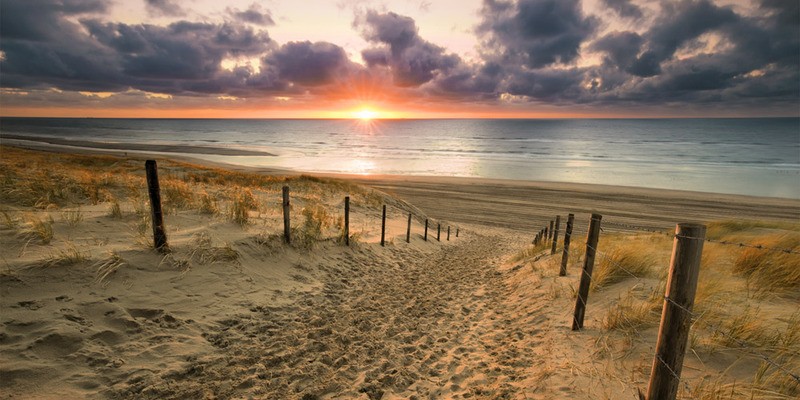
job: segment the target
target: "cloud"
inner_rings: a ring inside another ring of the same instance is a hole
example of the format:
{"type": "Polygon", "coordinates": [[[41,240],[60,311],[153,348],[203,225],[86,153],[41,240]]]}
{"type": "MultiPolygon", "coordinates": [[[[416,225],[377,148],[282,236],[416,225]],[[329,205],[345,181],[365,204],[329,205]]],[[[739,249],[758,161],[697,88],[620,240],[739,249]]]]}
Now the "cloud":
{"type": "Polygon", "coordinates": [[[239,21],[253,24],[261,26],[271,26],[275,24],[269,11],[263,10],[258,3],[254,3],[246,10],[242,11],[235,9],[227,8],[226,11],[230,16],[239,21]]]}
{"type": "MultiPolygon", "coordinates": [[[[203,99],[236,98],[258,103],[278,97],[319,104],[358,100],[367,97],[413,102],[423,99],[429,104],[470,103],[501,107],[511,98],[516,109],[544,104],[609,110],[635,107],[719,107],[773,110],[796,114],[800,96],[800,14],[796,1],[763,0],[754,7],[733,9],[708,0],[663,1],[658,8],[648,8],[647,18],[637,18],[637,31],[613,31],[614,23],[601,25],[596,17],[584,13],[578,0],[484,0],[482,21],[476,31],[481,43],[477,58],[466,60],[421,36],[415,19],[391,12],[366,11],[357,15],[354,26],[369,44],[360,54],[363,65],[351,60],[340,44],[321,41],[275,42],[263,27],[273,23],[269,12],[254,3],[246,10],[227,8],[220,20],[200,22],[180,20],[166,25],[115,23],[107,13],[107,2],[96,0],[2,0],[0,16],[0,82],[4,104],[49,104],[65,101],[115,104],[145,102],[148,97],[131,93],[168,93],[174,102],[201,104],[203,99]],[[108,92],[119,94],[108,98],[66,95],[75,92],[108,92]]],[[[603,0],[618,12],[604,15],[618,22],[637,17],[631,1],[603,0]]]]}
{"type": "Polygon", "coordinates": [[[716,29],[724,25],[736,22],[741,18],[729,8],[718,7],[707,0],[683,0],[673,3],[662,2],[663,10],[657,19],[657,23],[644,35],[647,40],[646,50],[626,69],[632,74],[643,77],[653,76],[659,74],[662,62],[672,57],[680,46],[691,40],[696,38],[705,33],[716,29]]]}
{"type": "Polygon", "coordinates": [[[581,44],[592,35],[598,24],[597,18],[583,16],[579,0],[520,0],[515,3],[496,0],[485,0],[483,12],[484,20],[477,30],[488,37],[485,48],[500,52],[507,62],[521,63],[530,68],[542,68],[558,63],[569,64],[577,59],[581,44]]]}
{"type": "Polygon", "coordinates": [[[357,21],[356,26],[362,27],[362,36],[369,41],[384,46],[362,50],[362,57],[369,67],[383,66],[391,69],[395,84],[402,87],[416,87],[431,81],[439,75],[446,74],[450,70],[458,66],[462,61],[457,55],[446,53],[444,48],[431,43],[421,38],[418,34],[418,29],[413,19],[390,12],[386,13],[379,13],[370,9],[361,19],[357,21]]]}
{"type": "Polygon", "coordinates": [[[338,80],[344,80],[348,77],[349,71],[352,65],[345,52],[341,47],[327,42],[319,42],[313,43],[306,41],[304,42],[290,42],[284,45],[265,59],[265,63],[272,65],[276,68],[281,78],[300,85],[314,87],[334,83],[338,80]]]}
{"type": "Polygon", "coordinates": [[[179,16],[183,16],[187,13],[176,3],[172,0],[145,0],[146,7],[148,12],[151,16],[168,16],[172,17],[179,16]]]}
{"type": "Polygon", "coordinates": [[[601,1],[604,6],[613,10],[622,17],[633,19],[639,19],[643,17],[643,14],[640,7],[632,3],[631,0],[603,0],[601,1]]]}
{"type": "Polygon", "coordinates": [[[4,40],[29,40],[39,42],[45,42],[57,39],[64,36],[74,37],[79,35],[77,27],[67,22],[64,17],[90,14],[105,13],[107,9],[107,3],[101,0],[41,0],[37,1],[23,0],[3,0],[0,4],[0,36],[4,40]]]}

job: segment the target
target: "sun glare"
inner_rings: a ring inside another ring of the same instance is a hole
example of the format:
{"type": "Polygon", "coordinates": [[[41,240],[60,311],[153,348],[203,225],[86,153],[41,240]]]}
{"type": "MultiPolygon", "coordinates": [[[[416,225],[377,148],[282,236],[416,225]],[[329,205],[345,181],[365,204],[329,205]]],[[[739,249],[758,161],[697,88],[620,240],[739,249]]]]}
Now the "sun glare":
{"type": "Polygon", "coordinates": [[[369,109],[363,109],[359,110],[354,113],[355,117],[361,120],[371,120],[377,118],[378,114],[377,112],[369,109]]]}

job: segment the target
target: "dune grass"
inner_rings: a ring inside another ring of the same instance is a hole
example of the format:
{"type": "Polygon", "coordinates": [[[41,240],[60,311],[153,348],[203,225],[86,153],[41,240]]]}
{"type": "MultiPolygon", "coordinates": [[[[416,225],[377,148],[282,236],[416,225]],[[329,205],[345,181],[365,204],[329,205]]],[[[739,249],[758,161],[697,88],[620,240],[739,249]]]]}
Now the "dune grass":
{"type": "Polygon", "coordinates": [[[760,237],[750,242],[750,246],[761,246],[765,248],[745,248],[735,261],[733,271],[755,281],[761,287],[771,291],[783,291],[787,289],[800,289],[800,255],[772,249],[784,249],[800,253],[800,233],[790,232],[789,233],[775,234],[760,237]]]}
{"type": "MultiPolygon", "coordinates": [[[[708,224],[714,242],[704,244],[686,359],[700,368],[699,378],[695,368],[683,368],[690,384],[681,385],[679,399],[793,399],[800,396],[800,382],[790,373],[800,374],[800,311],[796,311],[800,288],[797,279],[800,272],[800,255],[779,250],[800,251],[800,232],[796,224],[749,221],[722,221],[708,224]],[[763,248],[740,247],[739,242],[763,248]]],[[[661,235],[601,234],[592,279],[592,287],[595,291],[589,298],[587,326],[598,322],[603,332],[601,336],[624,347],[613,351],[626,355],[622,359],[640,357],[645,366],[639,373],[647,374],[663,306],[672,242],[661,235]]],[[[552,284],[543,288],[542,296],[556,301],[560,296],[551,294],[564,286],[564,278],[558,277],[557,257],[546,257],[533,265],[535,272],[553,278],[552,284]]],[[[531,261],[547,248],[527,246],[509,258],[510,262],[531,261]]],[[[578,274],[569,274],[574,277],[569,286],[575,285],[578,274]]],[[[577,244],[581,254],[586,249],[577,244]]],[[[570,304],[574,301],[574,289],[570,304]]]]}
{"type": "Polygon", "coordinates": [[[628,279],[646,277],[652,275],[657,262],[648,243],[644,243],[640,240],[616,239],[620,242],[612,244],[610,250],[599,252],[596,256],[590,290],[600,290],[612,284],[628,279]]]}

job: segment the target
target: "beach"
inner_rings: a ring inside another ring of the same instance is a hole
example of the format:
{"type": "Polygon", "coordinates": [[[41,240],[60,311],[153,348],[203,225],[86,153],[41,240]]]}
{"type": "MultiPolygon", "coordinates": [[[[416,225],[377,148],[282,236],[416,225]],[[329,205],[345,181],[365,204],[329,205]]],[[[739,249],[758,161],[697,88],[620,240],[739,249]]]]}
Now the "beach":
{"type": "MultiPolygon", "coordinates": [[[[698,299],[695,335],[685,362],[680,399],[730,391],[732,398],[792,398],[800,389],[789,374],[763,363],[762,354],[791,370],[800,364],[794,337],[800,324],[796,309],[798,289],[789,276],[779,287],[760,282],[759,275],[735,273],[743,247],[720,242],[751,244],[776,236],[772,245],[799,251],[800,200],[615,186],[450,177],[318,174],[216,163],[192,158],[192,154],[168,155],[169,147],[129,149],[156,153],[119,154],[122,149],[68,148],[26,141],[13,143],[36,150],[12,149],[4,136],[2,155],[4,166],[2,247],[0,360],[0,388],[6,398],[207,398],[368,399],[421,398],[601,399],[632,398],[647,387],[663,289],[676,223],[699,222],[715,227],[716,243],[707,243],[698,299]],[[612,278],[593,289],[583,332],[569,330],[586,230],[591,212],[604,216],[598,270],[624,262],[625,251],[648,262],[640,273],[612,278]],[[144,158],[158,159],[170,253],[153,251],[144,176],[144,158]],[[567,214],[576,214],[568,276],[558,277],[561,254],[550,255],[549,246],[530,247],[536,233],[559,214],[563,225],[567,214]],[[293,245],[282,239],[281,187],[291,189],[293,245]],[[341,226],[344,196],[351,196],[350,247],[342,243],[341,226]],[[748,346],[720,339],[719,331],[736,336],[734,316],[751,328],[735,338],[748,346]],[[381,245],[381,206],[387,204],[386,243],[381,245]],[[611,322],[617,314],[639,317],[634,325],[611,322]],[[42,177],[57,183],[53,189],[32,184],[42,177]],[[49,225],[51,232],[46,239],[34,228],[49,225]],[[409,213],[413,221],[407,243],[406,230],[409,213]]],[[[797,264],[796,255],[788,254],[787,262],[797,264]]]]}

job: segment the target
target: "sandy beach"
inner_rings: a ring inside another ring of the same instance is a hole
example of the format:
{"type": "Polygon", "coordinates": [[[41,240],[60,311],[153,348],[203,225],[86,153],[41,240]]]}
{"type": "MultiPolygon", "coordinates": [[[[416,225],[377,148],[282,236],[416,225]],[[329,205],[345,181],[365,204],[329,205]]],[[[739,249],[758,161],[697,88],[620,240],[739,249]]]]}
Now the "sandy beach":
{"type": "MultiPolygon", "coordinates": [[[[77,150],[16,141],[38,151],[9,147],[5,135],[0,155],[4,170],[1,204],[6,222],[0,232],[3,265],[0,280],[0,395],[5,398],[109,398],[434,399],[457,398],[486,399],[631,399],[647,387],[672,239],[669,234],[680,221],[709,223],[717,240],[800,250],[800,200],[608,186],[434,177],[378,176],[309,176],[291,172],[185,162],[192,156],[158,157],[170,254],[153,251],[141,154],[122,156],[119,151],[77,150]],[[639,274],[610,278],[593,289],[583,332],[569,330],[589,213],[602,213],[604,224],[599,270],[624,262],[625,253],[647,261],[639,274]],[[554,216],[577,215],[568,276],[558,277],[561,255],[529,243],[554,216]],[[281,186],[292,188],[293,245],[282,242],[281,186]],[[351,247],[342,245],[341,215],[344,196],[352,196],[351,247]],[[380,212],[388,205],[387,245],[380,246],[380,212]],[[410,240],[405,242],[408,213],[413,215],[410,240]],[[430,222],[426,241],[423,223],[430,222]]],[[[800,384],[789,374],[800,366],[796,337],[800,324],[796,306],[800,289],[790,275],[776,287],[737,269],[746,247],[709,242],[706,247],[697,304],[698,312],[678,398],[792,398],[800,393],[800,384]],[[765,364],[764,355],[785,369],[765,364]]],[[[788,252],[781,263],[800,265],[795,254],[788,252]]],[[[164,152],[189,150],[140,147],[132,150],[164,152]]]]}

